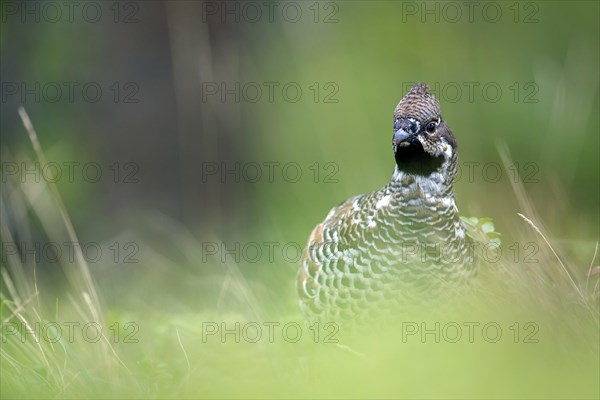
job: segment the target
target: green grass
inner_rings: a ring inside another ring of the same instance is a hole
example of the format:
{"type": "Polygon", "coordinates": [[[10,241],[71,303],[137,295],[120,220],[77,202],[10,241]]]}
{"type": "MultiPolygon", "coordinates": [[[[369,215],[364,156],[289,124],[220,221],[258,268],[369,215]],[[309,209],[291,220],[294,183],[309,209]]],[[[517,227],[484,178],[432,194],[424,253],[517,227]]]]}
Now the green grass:
{"type": "MultiPolygon", "coordinates": [[[[295,303],[293,281],[295,272],[286,265],[271,265],[281,270],[277,278],[242,273],[243,266],[230,262],[199,265],[201,241],[174,222],[150,215],[148,226],[157,225],[172,244],[170,253],[157,250],[143,252],[137,265],[92,269],[79,253],[73,263],[60,263],[66,282],[58,292],[49,282],[40,282],[26,267],[17,256],[3,258],[1,304],[2,330],[0,358],[3,398],[363,398],[599,398],[598,274],[587,276],[598,262],[598,245],[575,244],[582,254],[593,254],[585,264],[564,256],[553,243],[552,234],[542,228],[536,209],[520,184],[512,188],[521,214],[521,223],[508,233],[520,243],[535,243],[537,263],[528,263],[506,250],[499,262],[482,262],[479,280],[460,304],[438,310],[424,310],[401,317],[397,323],[356,332],[330,326],[310,327],[304,324],[295,303]],[[78,327],[69,339],[66,326],[75,323],[101,326],[102,336],[95,342],[78,327]],[[22,335],[24,328],[37,326],[61,326],[63,335],[57,340],[53,328],[22,335]],[[239,344],[234,333],[222,335],[222,328],[233,330],[239,323],[239,344]],[[439,323],[439,339],[431,332],[422,337],[423,329],[434,330],[439,323]],[[263,336],[252,344],[257,325],[263,336]],[[302,328],[302,337],[295,343],[296,327],[302,328]],[[268,325],[273,326],[273,341],[269,340],[268,325]],[[173,247],[177,248],[178,260],[170,256],[173,247]]],[[[43,227],[48,241],[78,240],[57,189],[44,181],[11,185],[9,200],[27,207],[17,219],[18,232],[27,231],[34,221],[43,227]]],[[[482,243],[499,239],[488,219],[472,220],[472,232],[482,243]]],[[[165,246],[164,239],[138,232],[129,237],[148,250],[165,246]]],[[[25,113],[21,113],[40,163],[45,157],[25,113]]],[[[2,242],[15,241],[4,217],[1,225],[2,242]]],[[[499,154],[505,163],[511,163],[508,151],[502,147],[499,154]]],[[[2,204],[3,216],[12,204],[2,204]]]]}
{"type": "MultiPolygon", "coordinates": [[[[141,2],[140,23],[115,26],[83,23],[21,23],[18,13],[0,25],[3,81],[24,82],[29,89],[36,82],[99,81],[106,89],[102,103],[33,103],[31,94],[26,105],[38,129],[43,150],[29,125],[29,140],[17,117],[18,95],[2,104],[1,162],[116,162],[134,161],[141,166],[140,185],[112,187],[62,179],[57,185],[10,178],[1,182],[0,397],[5,398],[343,398],[599,398],[599,187],[599,2],[595,1],[498,2],[504,15],[497,24],[482,19],[482,3],[469,23],[466,6],[458,24],[405,15],[402,9],[413,2],[377,1],[334,2],[336,23],[313,23],[313,2],[302,3],[305,17],[296,24],[282,21],[254,23],[199,25],[202,4],[141,2]],[[456,84],[464,90],[458,102],[438,94],[444,116],[458,140],[463,176],[455,185],[458,207],[478,241],[502,240],[502,257],[496,262],[481,262],[478,282],[461,304],[403,315],[395,326],[373,326],[359,333],[340,328],[334,336],[338,343],[322,343],[331,331],[322,326],[317,344],[298,309],[293,285],[297,266],[277,254],[274,262],[220,261],[219,255],[204,259],[203,244],[210,242],[304,243],[310,231],[333,206],[354,195],[378,189],[388,182],[394,165],[390,147],[392,109],[404,94],[406,82],[424,81],[434,88],[456,84]],[[200,188],[201,162],[298,162],[305,174],[298,184],[287,184],[277,169],[275,182],[219,184],[216,178],[200,188]],[[39,262],[3,251],[6,243],[102,241],[105,257],[93,264],[77,253],[72,262],[63,257],[60,263],[39,262]],[[218,95],[200,105],[202,85],[208,79],[228,84],[279,82],[273,102],[268,101],[266,89],[260,102],[221,102],[218,95]],[[260,326],[270,323],[300,323],[304,336],[295,344],[278,332],[272,344],[265,336],[255,344],[216,334],[203,337],[211,327],[260,326]],[[133,80],[140,85],[138,104],[110,104],[109,84],[133,80]],[[425,322],[430,330],[438,322],[448,335],[458,323],[464,336],[456,343],[408,332],[425,322]],[[137,263],[113,262],[109,248],[113,242],[138,244],[137,263]],[[37,325],[64,329],[58,342],[19,332],[37,325]],[[299,102],[283,101],[281,87],[296,82],[304,92],[299,102]],[[503,179],[489,183],[481,173],[486,162],[503,167],[503,179]],[[481,90],[486,83],[500,85],[504,94],[498,102],[486,101],[481,90]],[[96,342],[82,338],[82,325],[96,322],[104,335],[96,342]],[[496,324],[502,328],[502,338],[493,344],[478,330],[496,324]],[[515,9],[522,19],[534,8],[536,23],[514,22],[515,9]],[[336,183],[325,183],[326,164],[334,165],[336,183]],[[465,176],[468,163],[479,163],[473,182],[465,176]],[[466,326],[478,322],[473,342],[468,341],[466,326]],[[164,206],[181,219],[175,221],[155,210],[164,206]],[[477,83],[473,101],[466,99],[468,83],[477,83]],[[337,102],[325,102],[333,83],[337,102]],[[66,326],[80,324],[71,340],[66,326]],[[311,167],[317,163],[320,176],[315,183],[311,167]],[[533,86],[535,102],[525,101],[533,86]],[[122,40],[124,32],[139,40],[122,40]],[[532,170],[534,181],[522,183],[532,170]]],[[[332,10],[330,2],[322,2],[320,18],[332,10]]],[[[416,2],[419,7],[436,7],[434,3],[416,2]]]]}

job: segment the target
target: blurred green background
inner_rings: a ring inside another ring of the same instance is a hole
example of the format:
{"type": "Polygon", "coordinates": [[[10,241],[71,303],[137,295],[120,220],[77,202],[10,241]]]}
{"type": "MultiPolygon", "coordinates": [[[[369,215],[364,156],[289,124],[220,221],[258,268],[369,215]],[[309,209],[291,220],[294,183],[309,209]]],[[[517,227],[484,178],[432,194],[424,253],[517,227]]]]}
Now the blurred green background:
{"type": "MultiPolygon", "coordinates": [[[[92,2],[81,2],[70,16],[62,2],[2,1],[0,33],[2,100],[0,112],[3,218],[14,239],[43,241],[47,204],[30,200],[21,215],[19,187],[32,184],[32,174],[21,180],[22,164],[36,158],[17,111],[22,104],[32,119],[48,162],[98,163],[103,174],[97,183],[88,181],[76,167],[74,181],[59,178],[57,185],[81,242],[138,244],[135,265],[105,260],[89,265],[103,302],[114,315],[140,312],[199,313],[246,312],[250,302],[272,315],[298,315],[295,302],[296,247],[303,246],[310,231],[336,205],[351,196],[380,188],[390,179],[394,166],[391,143],[393,108],[414,82],[427,82],[441,103],[443,115],[458,139],[461,175],[454,189],[462,215],[493,218],[505,244],[515,243],[527,225],[516,213],[525,213],[546,230],[556,248],[585,273],[599,235],[599,3],[595,1],[475,2],[336,1],[332,2],[203,2],[202,1],[92,2]],[[209,243],[225,243],[228,248],[257,243],[264,253],[255,263],[243,254],[239,261],[224,252],[206,253],[209,243]],[[232,266],[251,293],[222,285],[232,266]],[[536,215],[529,214],[512,188],[521,183],[536,215]],[[101,98],[93,102],[81,89],[87,85],[101,90],[101,98]],[[513,161],[506,170],[497,149],[507,148],[513,161]],[[273,259],[267,258],[265,243],[277,243],[273,259]],[[295,245],[288,255],[280,251],[285,244],[295,245]],[[17,163],[20,171],[15,175],[6,168],[17,163]],[[72,99],[66,87],[70,81],[75,85],[72,99]],[[255,179],[258,164],[262,175],[255,179]]],[[[63,269],[42,260],[35,274],[44,283],[50,311],[65,288],[63,269]]],[[[34,264],[28,259],[22,267],[31,279],[34,264]]]]}

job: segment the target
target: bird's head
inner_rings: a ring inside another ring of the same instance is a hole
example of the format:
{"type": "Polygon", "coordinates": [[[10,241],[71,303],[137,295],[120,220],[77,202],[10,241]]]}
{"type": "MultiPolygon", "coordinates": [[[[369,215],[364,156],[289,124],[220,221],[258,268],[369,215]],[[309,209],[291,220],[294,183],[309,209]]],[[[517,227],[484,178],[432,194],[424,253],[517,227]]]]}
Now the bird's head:
{"type": "Polygon", "coordinates": [[[455,163],[457,145],[454,136],[442,118],[439,103],[435,97],[429,93],[428,86],[422,82],[414,85],[398,104],[394,112],[394,123],[393,146],[396,163],[400,171],[417,175],[428,175],[436,171],[440,172],[455,163]]]}

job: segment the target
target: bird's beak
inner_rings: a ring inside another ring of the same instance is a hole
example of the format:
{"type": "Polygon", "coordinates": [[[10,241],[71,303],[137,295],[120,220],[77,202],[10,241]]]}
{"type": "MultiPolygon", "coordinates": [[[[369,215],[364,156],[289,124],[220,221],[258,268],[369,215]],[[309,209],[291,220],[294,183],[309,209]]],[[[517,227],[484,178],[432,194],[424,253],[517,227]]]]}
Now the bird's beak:
{"type": "Polygon", "coordinates": [[[408,140],[409,139],[410,139],[412,135],[413,134],[408,132],[403,129],[399,129],[395,131],[393,139],[394,145],[394,147],[402,147],[409,146],[410,144],[408,140]]]}
{"type": "Polygon", "coordinates": [[[394,124],[393,146],[395,152],[397,148],[410,146],[413,141],[414,136],[418,130],[418,122],[411,118],[397,118],[394,124]]]}

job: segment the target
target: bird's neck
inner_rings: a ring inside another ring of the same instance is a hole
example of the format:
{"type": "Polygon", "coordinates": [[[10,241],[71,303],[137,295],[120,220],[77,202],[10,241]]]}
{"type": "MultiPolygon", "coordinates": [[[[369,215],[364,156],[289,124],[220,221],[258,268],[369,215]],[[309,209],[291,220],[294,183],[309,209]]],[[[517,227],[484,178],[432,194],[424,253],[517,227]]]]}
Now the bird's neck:
{"type": "Polygon", "coordinates": [[[396,166],[390,183],[391,190],[402,192],[422,192],[430,196],[441,197],[454,197],[453,186],[453,182],[457,171],[454,163],[450,161],[445,161],[439,169],[425,175],[404,171],[398,166],[396,166]]]}

